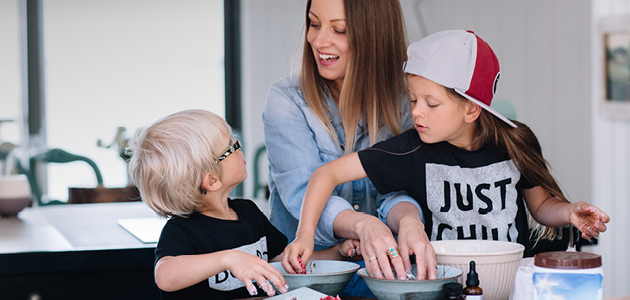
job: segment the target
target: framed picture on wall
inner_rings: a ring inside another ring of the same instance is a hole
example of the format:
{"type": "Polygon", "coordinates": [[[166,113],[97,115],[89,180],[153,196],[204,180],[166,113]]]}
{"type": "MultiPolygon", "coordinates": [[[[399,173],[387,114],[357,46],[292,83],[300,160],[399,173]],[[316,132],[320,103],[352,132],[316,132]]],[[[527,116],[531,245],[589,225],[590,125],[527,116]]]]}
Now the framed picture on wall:
{"type": "Polygon", "coordinates": [[[603,70],[604,79],[602,93],[602,98],[600,109],[603,115],[618,118],[625,118],[630,119],[630,17],[626,18],[609,18],[601,21],[599,25],[603,56],[600,62],[603,70]]]}

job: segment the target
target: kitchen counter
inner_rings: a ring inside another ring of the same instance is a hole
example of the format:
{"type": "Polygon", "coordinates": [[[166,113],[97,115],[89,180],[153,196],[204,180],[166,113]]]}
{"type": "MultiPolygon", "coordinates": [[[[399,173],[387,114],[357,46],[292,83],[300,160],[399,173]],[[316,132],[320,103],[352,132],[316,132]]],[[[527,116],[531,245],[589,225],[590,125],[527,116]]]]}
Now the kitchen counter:
{"type": "Polygon", "coordinates": [[[155,243],[144,243],[118,225],[118,219],[141,218],[156,218],[156,214],[141,202],[77,204],[27,208],[13,218],[0,218],[0,290],[4,299],[26,299],[32,295],[38,295],[42,299],[160,299],[159,292],[153,280],[153,268],[155,243]]]}

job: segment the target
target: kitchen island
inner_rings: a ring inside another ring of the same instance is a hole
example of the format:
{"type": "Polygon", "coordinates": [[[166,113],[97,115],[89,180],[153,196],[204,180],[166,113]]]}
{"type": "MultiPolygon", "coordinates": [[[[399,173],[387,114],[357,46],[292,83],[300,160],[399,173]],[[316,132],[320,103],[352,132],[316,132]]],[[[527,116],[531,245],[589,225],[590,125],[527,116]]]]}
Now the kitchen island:
{"type": "Polygon", "coordinates": [[[15,217],[0,218],[0,294],[2,299],[160,299],[159,291],[153,280],[153,270],[155,242],[143,242],[118,224],[120,219],[153,219],[159,217],[142,202],[122,202],[117,203],[76,204],[26,208],[15,217]]]}

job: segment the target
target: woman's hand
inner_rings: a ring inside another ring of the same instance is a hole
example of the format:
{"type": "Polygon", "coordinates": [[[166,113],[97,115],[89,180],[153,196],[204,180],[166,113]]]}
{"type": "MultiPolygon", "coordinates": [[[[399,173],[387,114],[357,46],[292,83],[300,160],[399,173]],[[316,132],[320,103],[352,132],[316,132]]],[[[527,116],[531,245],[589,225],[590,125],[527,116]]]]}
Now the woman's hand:
{"type": "Polygon", "coordinates": [[[398,245],[390,229],[376,217],[369,215],[361,214],[361,220],[357,224],[357,231],[361,246],[361,253],[365,261],[367,273],[376,278],[397,279],[406,280],[406,276],[402,256],[397,253],[398,245]],[[389,255],[387,251],[393,248],[396,255],[389,255]],[[396,276],[394,275],[395,270],[396,276]]]}
{"type": "Polygon", "coordinates": [[[295,274],[302,271],[302,266],[308,261],[310,257],[313,252],[314,246],[314,239],[312,238],[298,236],[294,241],[285,248],[282,260],[282,265],[285,270],[290,274],[295,274]]]}
{"type": "Polygon", "coordinates": [[[399,222],[398,235],[399,250],[404,264],[406,272],[410,272],[411,267],[410,255],[416,254],[417,276],[417,280],[433,279],[437,279],[437,264],[435,258],[435,252],[425,231],[424,226],[419,217],[405,217],[399,222]]]}
{"type": "Polygon", "coordinates": [[[266,261],[254,255],[249,254],[234,249],[229,255],[224,256],[225,262],[233,276],[242,281],[245,285],[250,295],[257,295],[257,290],[251,281],[256,281],[259,287],[265,291],[268,296],[274,296],[275,292],[273,287],[270,282],[282,293],[286,293],[288,290],[288,285],[280,272],[266,261]]]}
{"type": "Polygon", "coordinates": [[[601,232],[605,232],[607,229],[606,223],[610,222],[610,217],[600,209],[585,202],[581,202],[573,203],[570,212],[570,222],[581,232],[581,236],[585,239],[589,239],[592,237],[598,237],[601,232]]]}

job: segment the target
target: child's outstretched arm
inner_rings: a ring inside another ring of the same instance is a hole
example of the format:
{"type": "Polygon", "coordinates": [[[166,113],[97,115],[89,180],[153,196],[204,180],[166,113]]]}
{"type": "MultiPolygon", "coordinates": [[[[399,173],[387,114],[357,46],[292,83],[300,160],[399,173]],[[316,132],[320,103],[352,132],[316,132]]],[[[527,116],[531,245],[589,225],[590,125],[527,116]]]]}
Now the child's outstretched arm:
{"type": "Polygon", "coordinates": [[[307,262],[313,252],[314,244],[314,235],[320,215],[335,187],[340,184],[364,178],[367,176],[362,166],[357,153],[353,153],[332,161],[315,170],[311,176],[308,184],[302,205],[299,224],[296,234],[296,239],[285,249],[282,264],[287,272],[301,269],[299,262],[300,258],[303,262],[307,262]]]}
{"type": "MultiPolygon", "coordinates": [[[[346,240],[334,246],[327,248],[319,250],[313,252],[310,258],[312,260],[347,260],[353,258],[353,260],[361,260],[360,241],[355,239],[346,239],[346,240]]],[[[284,256],[284,252],[270,260],[270,262],[274,262],[281,261],[284,256]]],[[[304,260],[303,263],[307,263],[304,260]]]]}
{"type": "Polygon", "coordinates": [[[226,250],[206,254],[173,256],[166,256],[161,258],[157,263],[155,269],[155,280],[157,285],[161,290],[169,292],[180,290],[193,285],[228,269],[233,276],[242,281],[251,295],[257,295],[257,290],[251,281],[256,281],[259,286],[271,297],[275,294],[274,288],[268,283],[271,282],[283,293],[287,292],[288,288],[287,284],[280,272],[266,261],[256,256],[237,250],[226,250]]]}
{"type": "Polygon", "coordinates": [[[582,237],[586,239],[599,236],[600,232],[605,232],[607,228],[606,223],[610,222],[610,217],[600,209],[585,202],[567,203],[553,196],[546,190],[539,186],[530,189],[524,190],[524,195],[528,209],[536,221],[545,226],[558,227],[564,226],[572,224],[582,233],[582,237]]]}

